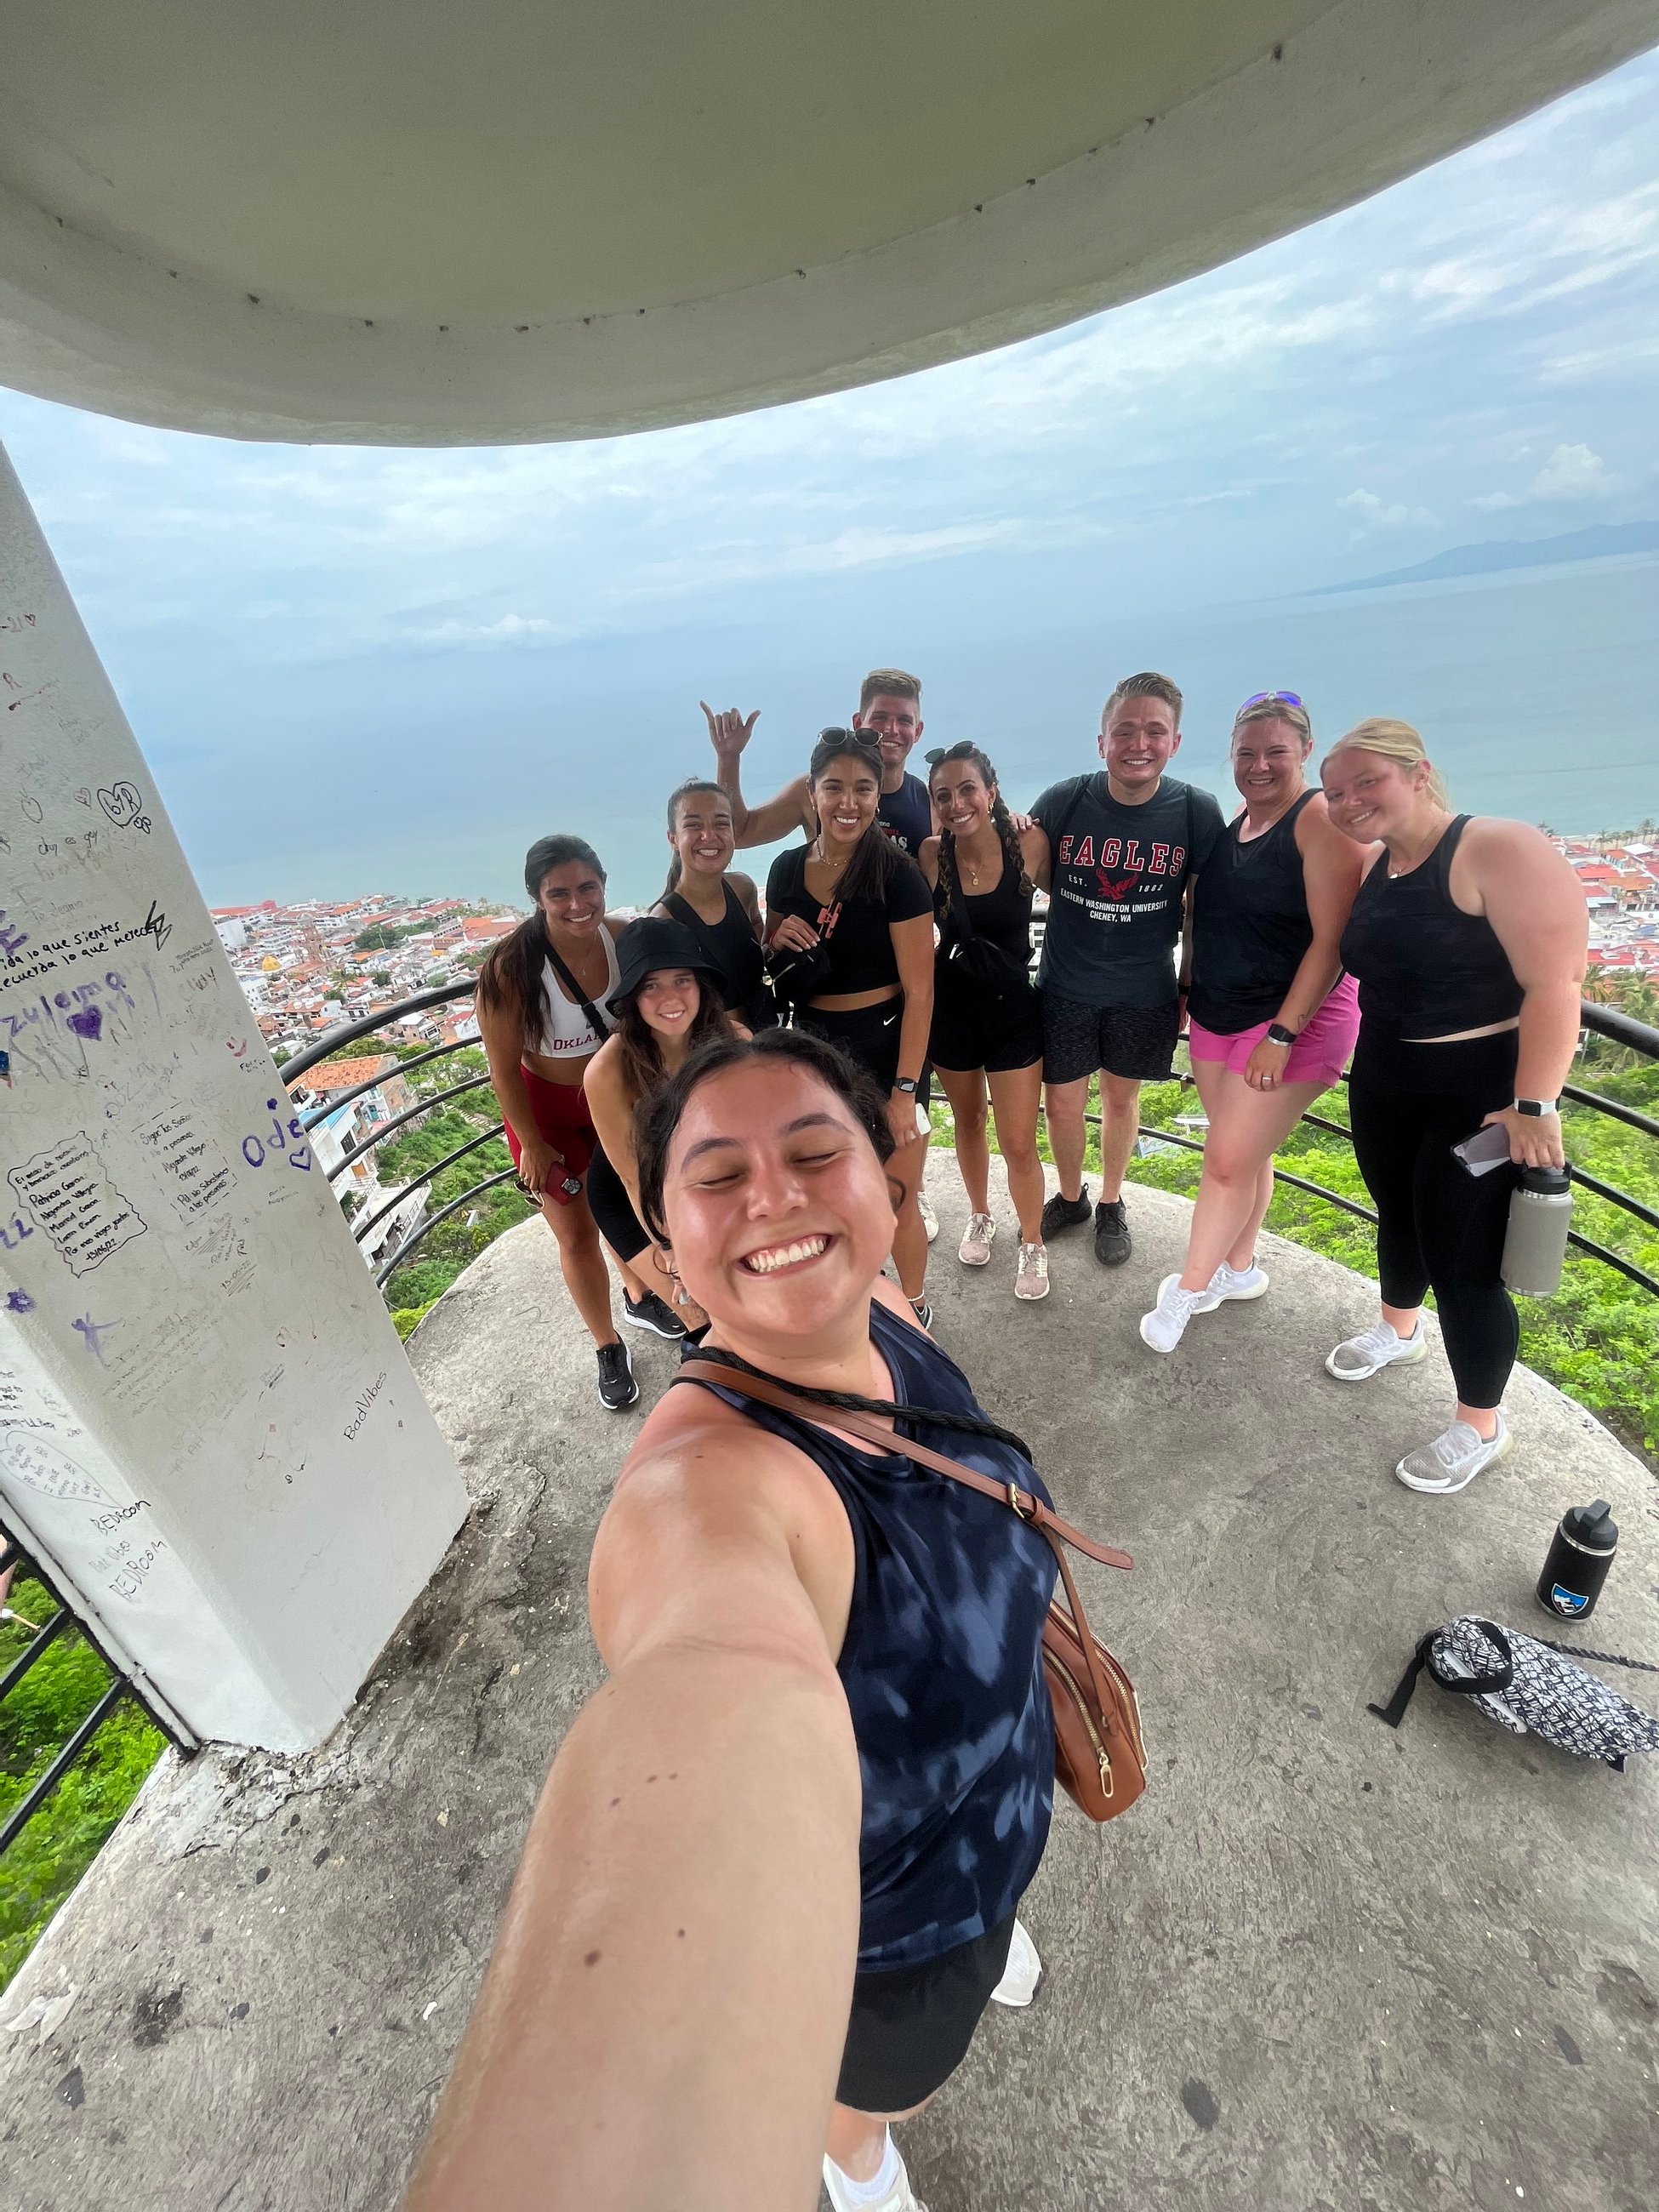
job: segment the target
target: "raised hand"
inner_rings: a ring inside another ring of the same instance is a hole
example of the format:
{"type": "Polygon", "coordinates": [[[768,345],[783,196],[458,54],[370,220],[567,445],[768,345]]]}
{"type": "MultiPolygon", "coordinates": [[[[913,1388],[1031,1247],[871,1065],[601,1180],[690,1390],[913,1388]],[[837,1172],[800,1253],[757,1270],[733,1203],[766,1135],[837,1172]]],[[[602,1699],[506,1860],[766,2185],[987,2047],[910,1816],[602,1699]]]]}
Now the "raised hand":
{"type": "Polygon", "coordinates": [[[756,710],[744,718],[738,709],[714,711],[704,702],[699,702],[708,725],[709,738],[717,755],[728,757],[741,755],[750,738],[761,710],[756,710]]]}

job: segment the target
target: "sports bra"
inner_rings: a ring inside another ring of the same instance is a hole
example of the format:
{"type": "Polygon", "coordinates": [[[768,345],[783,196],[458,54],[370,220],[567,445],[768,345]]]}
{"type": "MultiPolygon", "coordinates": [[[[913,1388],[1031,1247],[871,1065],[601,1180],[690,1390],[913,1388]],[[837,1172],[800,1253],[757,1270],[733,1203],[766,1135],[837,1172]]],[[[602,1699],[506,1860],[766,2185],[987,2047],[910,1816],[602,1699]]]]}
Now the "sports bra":
{"type": "Polygon", "coordinates": [[[615,1024],[608,1004],[620,981],[616,941],[609,927],[600,927],[607,960],[607,979],[604,989],[593,998],[594,1009],[605,1018],[610,1027],[597,1036],[583,1008],[567,999],[559,983],[550,959],[544,959],[542,982],[541,1031],[533,1049],[548,1059],[567,1060],[586,1057],[597,1052],[615,1024]]]}

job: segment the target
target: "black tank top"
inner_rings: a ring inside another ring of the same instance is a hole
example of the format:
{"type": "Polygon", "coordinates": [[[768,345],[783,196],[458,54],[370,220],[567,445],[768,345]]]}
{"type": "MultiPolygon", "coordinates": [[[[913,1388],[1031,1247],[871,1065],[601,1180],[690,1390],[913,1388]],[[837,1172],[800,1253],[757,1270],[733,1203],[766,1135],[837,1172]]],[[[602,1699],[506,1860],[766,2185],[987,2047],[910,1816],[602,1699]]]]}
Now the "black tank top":
{"type": "Polygon", "coordinates": [[[1385,1039],[1434,1039],[1508,1020],[1519,1013],[1524,992],[1488,919],[1465,913],[1454,903],[1449,889],[1449,868],[1469,816],[1454,818],[1426,860],[1400,878],[1389,877],[1386,854],[1373,865],[1361,885],[1340,945],[1345,968],[1358,979],[1363,1034],[1371,1044],[1385,1039]]]}
{"type": "MultiPolygon", "coordinates": [[[[959,855],[954,857],[955,869],[974,936],[997,947],[1023,968],[1030,964],[1032,889],[1021,887],[1023,869],[1011,866],[1005,853],[1001,877],[990,891],[976,895],[970,893],[959,855]]],[[[951,972],[951,954],[964,934],[947,894],[942,869],[934,893],[935,911],[941,932],[936,969],[941,978],[951,972]]]]}
{"type": "Polygon", "coordinates": [[[1235,818],[1215,844],[1196,878],[1194,895],[1193,984],[1188,1004],[1192,1017],[1209,1030],[1229,1036],[1275,1017],[1312,940],[1300,852],[1296,841],[1296,821],[1314,793],[1306,791],[1263,836],[1248,842],[1240,841],[1246,816],[1235,818]]]}
{"type": "Polygon", "coordinates": [[[718,924],[706,923],[680,892],[667,893],[661,903],[695,935],[719,967],[723,980],[722,996],[726,1010],[751,1029],[775,1024],[776,1017],[764,987],[762,950],[742,903],[728,881],[722,880],[726,911],[718,924]]]}

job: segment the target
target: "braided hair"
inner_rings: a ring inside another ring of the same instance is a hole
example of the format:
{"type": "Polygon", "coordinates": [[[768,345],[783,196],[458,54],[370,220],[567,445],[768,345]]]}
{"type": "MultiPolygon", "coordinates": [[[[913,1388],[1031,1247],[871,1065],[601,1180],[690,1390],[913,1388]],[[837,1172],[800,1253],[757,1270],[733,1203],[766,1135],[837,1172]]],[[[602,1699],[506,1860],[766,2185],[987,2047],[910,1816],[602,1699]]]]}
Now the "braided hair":
{"type": "MultiPolygon", "coordinates": [[[[990,814],[1003,849],[1005,869],[1018,884],[1021,895],[1028,894],[1035,888],[1025,869],[1020,842],[1000,792],[994,768],[983,750],[970,741],[963,741],[940,752],[932,763],[930,784],[939,768],[950,763],[967,763],[977,772],[990,798],[990,814]]],[[[948,908],[961,886],[956,861],[954,832],[942,826],[939,850],[939,890],[948,908]]]]}

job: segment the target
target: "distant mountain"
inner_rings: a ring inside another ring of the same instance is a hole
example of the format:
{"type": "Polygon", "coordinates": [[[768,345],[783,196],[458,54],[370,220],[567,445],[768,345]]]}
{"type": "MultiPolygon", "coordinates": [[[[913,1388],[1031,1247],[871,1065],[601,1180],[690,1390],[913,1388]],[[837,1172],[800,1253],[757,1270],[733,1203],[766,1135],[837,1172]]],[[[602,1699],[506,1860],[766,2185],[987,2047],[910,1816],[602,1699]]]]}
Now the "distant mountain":
{"type": "Polygon", "coordinates": [[[1316,588],[1307,596],[1319,596],[1411,583],[1451,579],[1530,567],[1579,562],[1614,556],[1659,552],[1659,520],[1642,520],[1620,524],[1596,526],[1545,539],[1493,541],[1455,547],[1412,567],[1316,588]]]}

